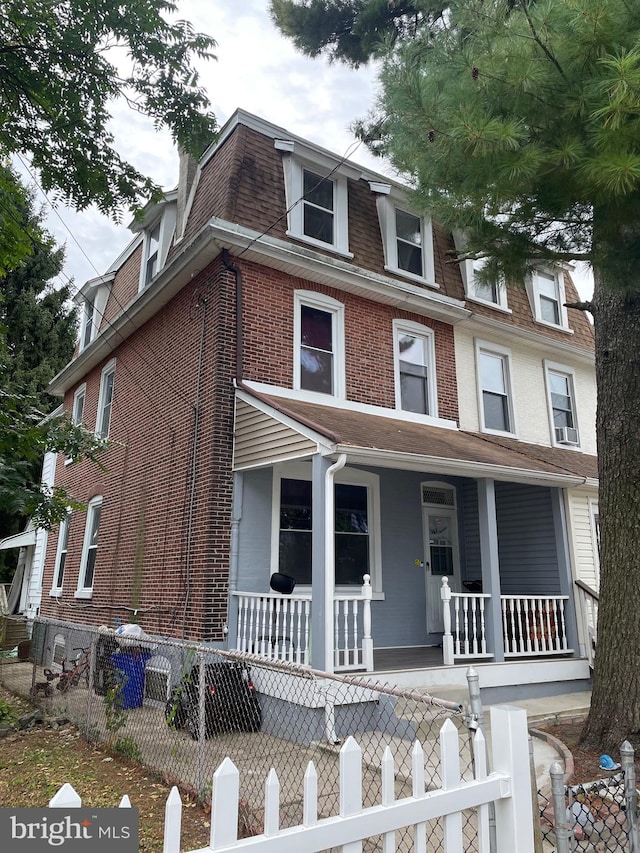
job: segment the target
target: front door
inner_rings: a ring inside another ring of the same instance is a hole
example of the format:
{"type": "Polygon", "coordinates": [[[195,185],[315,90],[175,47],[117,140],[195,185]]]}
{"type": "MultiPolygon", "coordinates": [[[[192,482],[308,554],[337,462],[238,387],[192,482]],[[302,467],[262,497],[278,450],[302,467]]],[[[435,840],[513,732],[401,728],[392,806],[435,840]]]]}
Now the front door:
{"type": "MultiPolygon", "coordinates": [[[[442,577],[446,576],[452,591],[460,591],[460,575],[457,528],[457,517],[455,507],[455,492],[452,487],[446,486],[446,503],[436,505],[423,503],[423,526],[425,541],[426,605],[427,633],[442,633],[444,629],[441,597],[442,577]]],[[[432,497],[435,490],[431,483],[428,490],[423,485],[423,496],[432,497]]]]}

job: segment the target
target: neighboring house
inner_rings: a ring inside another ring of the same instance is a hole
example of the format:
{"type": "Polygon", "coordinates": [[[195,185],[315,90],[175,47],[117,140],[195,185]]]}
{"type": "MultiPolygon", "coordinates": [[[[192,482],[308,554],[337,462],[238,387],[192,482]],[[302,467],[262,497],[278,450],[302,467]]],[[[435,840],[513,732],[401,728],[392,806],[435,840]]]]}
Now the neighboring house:
{"type": "Polygon", "coordinates": [[[103,470],[59,458],[55,480],[86,504],[49,537],[41,614],[94,624],[138,620],[147,632],[196,639],[332,669],[394,670],[404,683],[453,683],[451,661],[484,660],[486,681],[495,686],[528,682],[580,682],[589,675],[578,635],[572,579],[584,541],[587,508],[597,499],[593,330],[584,313],[563,307],[577,297],[568,269],[542,268],[523,284],[478,282],[472,262],[454,263],[455,237],[412,211],[402,186],[239,110],[197,164],[182,156],[178,188],[134,223],[135,239],[105,275],[87,282],[77,297],[84,312],[78,353],[50,385],[75,420],[111,442],[103,470]],[[269,591],[270,576],[278,571],[297,580],[292,597],[269,591]]]}
{"type": "MultiPolygon", "coordinates": [[[[24,531],[0,540],[0,550],[19,549],[16,571],[7,595],[7,613],[25,616],[30,623],[39,614],[42,592],[42,583],[48,536],[47,530],[36,528],[30,520],[24,531]]],[[[49,452],[44,455],[41,480],[47,488],[51,488],[54,482],[57,454],[49,452]]]]}

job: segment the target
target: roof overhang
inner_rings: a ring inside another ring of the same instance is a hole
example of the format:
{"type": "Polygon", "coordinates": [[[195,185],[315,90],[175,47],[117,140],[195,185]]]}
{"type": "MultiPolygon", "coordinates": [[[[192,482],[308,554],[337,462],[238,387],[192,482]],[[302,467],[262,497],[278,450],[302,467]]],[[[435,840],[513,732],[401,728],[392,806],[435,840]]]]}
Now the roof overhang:
{"type": "MultiPolygon", "coordinates": [[[[447,453],[410,452],[393,447],[394,433],[401,434],[402,421],[351,411],[345,424],[345,435],[340,435],[333,424],[326,426],[322,418],[331,410],[339,423],[340,419],[339,409],[333,412],[330,406],[301,405],[293,400],[268,398],[244,386],[236,390],[236,397],[265,415],[286,425],[313,443],[315,453],[334,456],[345,454],[350,464],[381,467],[479,479],[483,478],[551,487],[573,487],[585,484],[586,478],[527,456],[524,452],[503,447],[489,446],[480,438],[470,433],[414,423],[405,423],[406,429],[411,431],[411,440],[427,448],[437,435],[445,444],[447,453]],[[367,446],[364,442],[355,443],[348,438],[349,423],[356,424],[360,435],[371,424],[372,432],[387,436],[387,446],[383,446],[384,439],[375,446],[367,446]],[[465,451],[465,457],[456,454],[457,447],[465,451]],[[314,412],[313,420],[303,412],[314,412]],[[493,462],[483,457],[493,456],[493,462]]],[[[237,471],[271,466],[279,458],[274,446],[267,445],[252,456],[250,465],[235,465],[237,471]]]]}
{"type": "Polygon", "coordinates": [[[22,532],[5,538],[0,541],[0,550],[8,550],[30,546],[34,546],[36,541],[36,533],[35,529],[28,529],[22,532]]]}

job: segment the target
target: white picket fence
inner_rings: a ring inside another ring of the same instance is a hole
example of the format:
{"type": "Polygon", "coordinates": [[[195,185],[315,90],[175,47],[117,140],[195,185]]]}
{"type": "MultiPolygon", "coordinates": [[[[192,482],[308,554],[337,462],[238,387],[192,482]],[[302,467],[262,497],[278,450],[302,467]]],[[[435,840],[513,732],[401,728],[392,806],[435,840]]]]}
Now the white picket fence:
{"type": "MultiPolygon", "coordinates": [[[[387,745],[380,766],[381,800],[379,805],[363,808],[363,761],[361,749],[352,737],[347,738],[340,752],[339,814],[318,819],[317,775],[313,762],[309,763],[303,781],[304,798],[302,824],[282,829],[280,823],[281,786],[275,770],[271,770],[266,781],[261,834],[238,840],[239,795],[240,783],[238,770],[227,756],[213,775],[210,846],[189,853],[222,853],[226,851],[256,851],[260,853],[312,853],[334,848],[346,853],[362,853],[365,839],[380,836],[382,853],[396,851],[396,834],[407,828],[413,828],[413,851],[426,853],[430,833],[429,822],[442,818],[442,843],[437,847],[445,853],[460,853],[473,849],[481,853],[489,853],[489,804],[494,803],[496,853],[534,853],[532,803],[526,711],[510,706],[495,706],[490,709],[492,730],[500,735],[492,739],[492,772],[488,771],[486,742],[480,730],[474,738],[474,779],[462,780],[460,769],[460,743],[457,729],[450,719],[440,729],[440,766],[426,769],[423,748],[417,741],[413,749],[411,775],[412,795],[397,800],[395,791],[396,779],[393,754],[387,745]],[[463,835],[462,814],[466,810],[475,810],[476,840],[463,835]],[[442,780],[440,789],[428,790],[433,776],[442,780]]],[[[166,803],[163,853],[180,853],[182,805],[178,790],[174,786],[166,803]]],[[[65,786],[49,805],[75,805],[69,801],[70,786],[65,786]],[[66,789],[65,803],[59,797],[66,789]]]]}

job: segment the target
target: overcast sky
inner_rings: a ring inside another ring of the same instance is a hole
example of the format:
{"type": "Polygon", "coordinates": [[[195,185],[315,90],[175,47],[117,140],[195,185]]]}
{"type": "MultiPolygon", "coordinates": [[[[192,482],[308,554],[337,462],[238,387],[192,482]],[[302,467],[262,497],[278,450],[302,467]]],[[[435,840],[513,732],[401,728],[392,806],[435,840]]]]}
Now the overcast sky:
{"type": "MultiPolygon", "coordinates": [[[[214,112],[221,126],[239,106],[341,155],[352,152],[356,144],[349,126],[354,119],[364,115],[376,96],[375,69],[369,68],[351,71],[338,64],[331,65],[324,59],[311,60],[297,53],[270,21],[265,0],[177,0],[180,18],[188,19],[197,30],[214,37],[218,43],[217,60],[199,64],[202,84],[208,92],[214,112]]],[[[88,279],[104,272],[128,242],[131,235],[127,228],[127,215],[119,227],[93,210],[79,214],[59,206],[53,211],[49,208],[48,227],[58,242],[66,246],[65,277],[73,278],[78,288],[88,279]]],[[[177,183],[177,156],[169,134],[155,132],[152,123],[120,104],[114,111],[113,129],[119,151],[143,172],[169,190],[177,183]]],[[[381,163],[370,157],[363,145],[351,154],[355,161],[380,171],[385,171],[381,163]]],[[[585,297],[589,292],[586,284],[582,289],[585,297]]]]}

